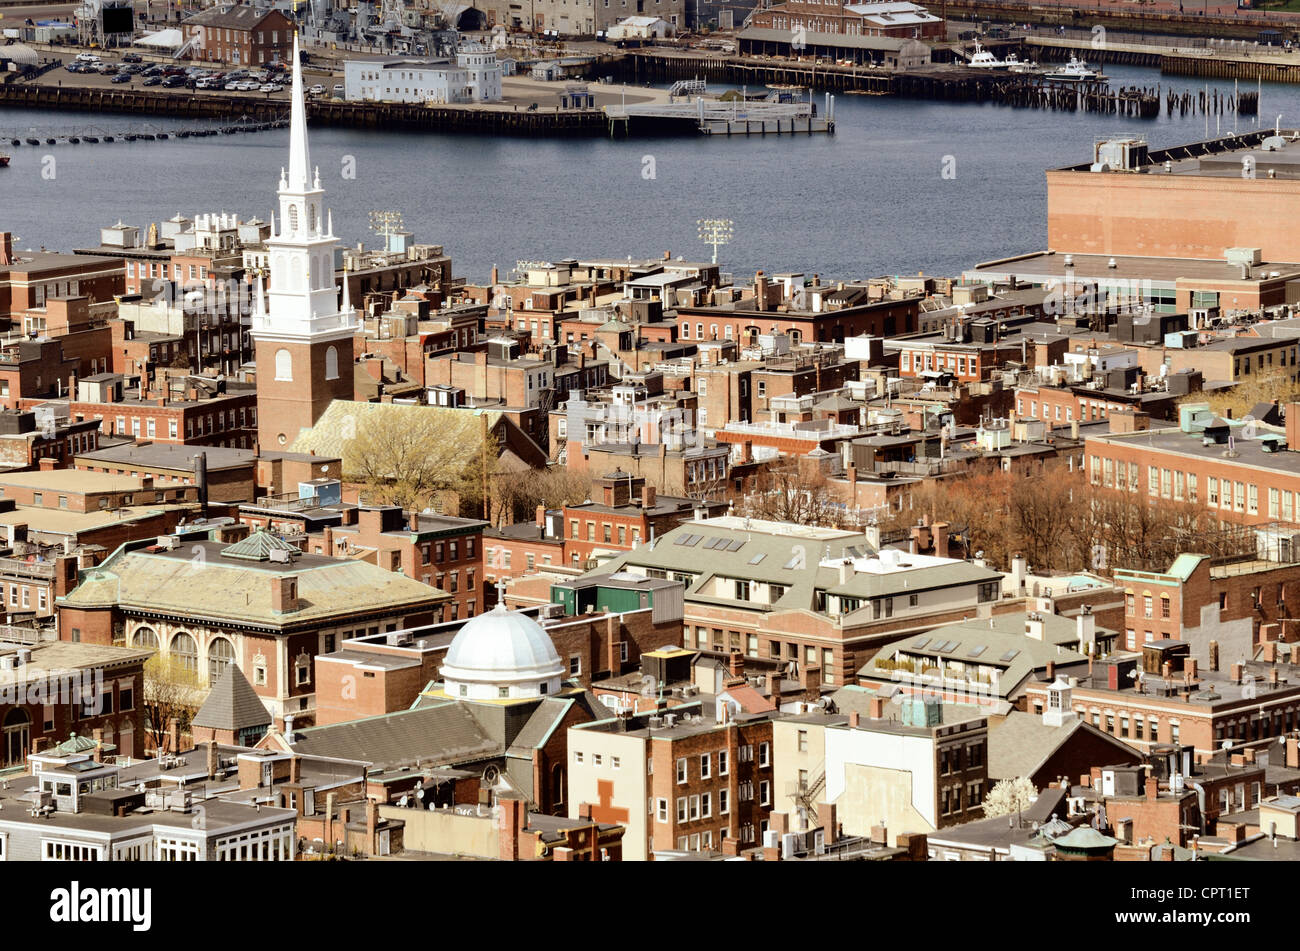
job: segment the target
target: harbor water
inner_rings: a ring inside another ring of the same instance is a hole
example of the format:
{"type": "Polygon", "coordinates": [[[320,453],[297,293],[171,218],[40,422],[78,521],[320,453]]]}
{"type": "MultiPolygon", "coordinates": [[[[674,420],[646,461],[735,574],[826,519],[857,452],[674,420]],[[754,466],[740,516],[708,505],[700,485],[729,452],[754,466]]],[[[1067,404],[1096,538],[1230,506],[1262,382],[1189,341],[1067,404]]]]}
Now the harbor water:
{"type": "MultiPolygon", "coordinates": [[[[508,271],[518,260],[672,255],[706,261],[712,250],[699,242],[696,221],[702,217],[734,220],[733,242],[720,250],[719,261],[739,278],[756,270],[817,272],[834,280],[907,272],[952,275],[980,261],[1043,248],[1046,238],[1046,168],[1090,161],[1096,139],[1140,134],[1155,148],[1204,139],[1208,129],[1205,115],[1163,115],[1155,120],[993,105],[842,95],[835,100],[836,134],[808,136],[532,140],[405,133],[375,134],[328,127],[311,130],[311,157],[320,169],[337,234],[347,243],[378,241],[367,229],[371,210],[399,210],[416,241],[445,245],[457,276],[484,282],[495,264],[508,271]]],[[[154,141],[10,146],[9,140],[212,127],[213,122],[0,109],[0,148],[14,156],[0,173],[0,230],[14,231],[18,248],[70,249],[98,244],[98,228],[121,221],[142,226],[176,216],[225,211],[267,219],[287,147],[287,131],[154,141]]],[[[1265,84],[1258,122],[1300,128],[1300,86],[1265,84]]],[[[1206,85],[1144,68],[1109,65],[1110,84],[1200,92],[1206,85]]],[[[1209,135],[1255,129],[1257,120],[1225,115],[1208,118],[1209,135]]],[[[1233,82],[1208,84],[1231,95],[1233,82]]]]}

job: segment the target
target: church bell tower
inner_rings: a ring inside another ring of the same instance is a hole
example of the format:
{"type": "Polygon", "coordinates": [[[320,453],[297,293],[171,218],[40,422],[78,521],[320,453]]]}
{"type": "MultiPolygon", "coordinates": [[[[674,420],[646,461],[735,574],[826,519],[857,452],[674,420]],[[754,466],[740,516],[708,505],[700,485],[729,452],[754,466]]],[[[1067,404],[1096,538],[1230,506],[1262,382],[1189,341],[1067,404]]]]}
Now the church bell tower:
{"type": "Polygon", "coordinates": [[[293,49],[290,145],[288,166],[282,170],[278,188],[279,217],[272,216],[271,235],[267,240],[270,284],[265,293],[259,275],[255,292],[252,325],[257,373],[257,402],[259,445],[277,451],[289,448],[303,430],[310,429],[333,401],[353,399],[353,335],[357,329],[345,280],[341,307],[334,280],[334,257],[338,242],[332,230],[332,217],[324,208],[319,169],[312,170],[309,159],[304,95],[296,34],[293,49]]]}

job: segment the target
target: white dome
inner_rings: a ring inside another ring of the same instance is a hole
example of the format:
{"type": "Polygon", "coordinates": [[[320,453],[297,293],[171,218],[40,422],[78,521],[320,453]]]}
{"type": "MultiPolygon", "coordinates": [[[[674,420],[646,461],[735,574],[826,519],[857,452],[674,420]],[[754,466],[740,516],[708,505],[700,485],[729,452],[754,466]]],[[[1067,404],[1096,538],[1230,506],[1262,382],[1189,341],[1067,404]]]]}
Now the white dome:
{"type": "Polygon", "coordinates": [[[498,699],[546,695],[558,692],[566,668],[549,636],[535,620],[516,612],[510,612],[499,604],[495,609],[470,620],[460,630],[451,643],[440,671],[446,683],[448,695],[477,699],[498,699]]]}

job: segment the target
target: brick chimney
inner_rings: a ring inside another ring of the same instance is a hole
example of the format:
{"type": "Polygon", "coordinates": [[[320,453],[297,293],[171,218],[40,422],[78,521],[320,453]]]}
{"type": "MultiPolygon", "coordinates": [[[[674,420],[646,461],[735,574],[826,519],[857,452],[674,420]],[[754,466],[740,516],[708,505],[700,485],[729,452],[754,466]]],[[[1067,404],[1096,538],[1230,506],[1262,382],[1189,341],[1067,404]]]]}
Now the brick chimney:
{"type": "Polygon", "coordinates": [[[652,509],[656,504],[656,487],[652,485],[646,484],[642,488],[642,507],[645,509],[652,509]]]}
{"type": "Polygon", "coordinates": [[[206,745],[206,755],[207,777],[210,780],[216,780],[219,768],[218,743],[214,740],[209,740],[206,745]]]}
{"type": "Polygon", "coordinates": [[[325,526],[323,530],[323,554],[328,557],[333,557],[335,552],[333,526],[325,526]]]}
{"type": "Polygon", "coordinates": [[[848,726],[851,728],[857,728],[860,724],[860,717],[857,711],[849,712],[848,719],[848,726]]]}
{"type": "Polygon", "coordinates": [[[1158,798],[1158,779],[1153,776],[1148,776],[1145,781],[1145,795],[1147,800],[1153,801],[1158,798]]]}
{"type": "Polygon", "coordinates": [[[546,507],[539,504],[536,508],[536,512],[535,516],[536,520],[536,527],[541,530],[545,530],[546,518],[546,507]]]}
{"type": "Polygon", "coordinates": [[[871,719],[876,720],[883,719],[885,702],[884,697],[870,697],[869,704],[869,715],[871,719]]]}
{"type": "Polygon", "coordinates": [[[299,610],[299,601],[297,589],[297,577],[293,575],[275,575],[270,579],[271,587],[271,605],[273,612],[280,614],[291,613],[299,610]]]}
{"type": "Polygon", "coordinates": [[[743,677],[744,669],[744,654],[738,650],[734,650],[730,653],[729,660],[729,672],[731,677],[736,678],[743,677]]]}
{"type": "Polygon", "coordinates": [[[768,697],[775,703],[779,704],[780,685],[781,677],[779,671],[771,671],[764,674],[765,686],[768,697]]]}
{"type": "Polygon", "coordinates": [[[591,821],[592,817],[592,807],[591,803],[585,802],[578,805],[578,818],[587,821],[591,821]]]}
{"type": "Polygon", "coordinates": [[[834,803],[819,803],[817,810],[819,824],[822,828],[825,845],[832,845],[837,839],[837,810],[834,803]]]}
{"type": "Polygon", "coordinates": [[[1231,678],[1234,683],[1241,684],[1243,680],[1245,668],[1244,663],[1236,662],[1231,665],[1231,678]]]}
{"type": "Polygon", "coordinates": [[[289,782],[296,784],[300,782],[301,776],[301,761],[298,755],[295,754],[291,756],[289,764],[289,782]]]}
{"type": "Polygon", "coordinates": [[[755,285],[755,310],[762,313],[766,308],[766,300],[768,283],[764,273],[761,269],[756,272],[755,285]]]}
{"type": "Polygon", "coordinates": [[[1287,768],[1292,769],[1300,768],[1300,735],[1292,735],[1285,738],[1285,764],[1287,768]]]}
{"type": "Polygon", "coordinates": [[[101,763],[103,754],[103,742],[104,732],[102,728],[97,727],[92,732],[92,737],[95,743],[95,748],[92,755],[94,762],[101,763]]]}
{"type": "Polygon", "coordinates": [[[1211,640],[1208,645],[1208,651],[1209,669],[1214,672],[1219,672],[1219,645],[1217,640],[1211,640]]]}
{"type": "Polygon", "coordinates": [[[1055,662],[1050,660],[1046,662],[1045,671],[1045,678],[1048,683],[1055,681],[1055,662]]]}
{"type": "Polygon", "coordinates": [[[12,241],[12,232],[0,232],[0,266],[13,265],[14,259],[12,241]]]}
{"type": "Polygon", "coordinates": [[[366,808],[367,853],[373,854],[377,851],[376,846],[376,833],[379,822],[379,802],[375,799],[366,799],[366,808]]]}
{"type": "Polygon", "coordinates": [[[168,752],[175,754],[181,753],[180,746],[180,727],[178,718],[173,717],[168,720],[168,752]]]}

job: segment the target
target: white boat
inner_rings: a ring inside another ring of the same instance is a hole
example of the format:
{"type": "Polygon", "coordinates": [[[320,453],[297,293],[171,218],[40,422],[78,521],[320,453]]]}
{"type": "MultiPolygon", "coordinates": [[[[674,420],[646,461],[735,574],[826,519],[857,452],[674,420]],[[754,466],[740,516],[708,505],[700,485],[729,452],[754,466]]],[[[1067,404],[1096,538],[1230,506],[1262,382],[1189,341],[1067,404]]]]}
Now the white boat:
{"type": "Polygon", "coordinates": [[[1011,73],[1028,74],[1041,72],[1042,68],[1035,62],[1029,61],[1021,61],[1013,52],[1006,57],[1004,62],[1011,73]]]}
{"type": "Polygon", "coordinates": [[[975,51],[967,65],[972,68],[995,70],[1006,69],[1008,64],[982,48],[980,44],[976,42],[975,51]]]}
{"type": "Polygon", "coordinates": [[[1102,80],[1106,78],[1099,72],[1090,68],[1087,63],[1072,56],[1066,66],[1044,73],[1044,78],[1055,81],[1076,82],[1102,80]]]}

